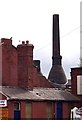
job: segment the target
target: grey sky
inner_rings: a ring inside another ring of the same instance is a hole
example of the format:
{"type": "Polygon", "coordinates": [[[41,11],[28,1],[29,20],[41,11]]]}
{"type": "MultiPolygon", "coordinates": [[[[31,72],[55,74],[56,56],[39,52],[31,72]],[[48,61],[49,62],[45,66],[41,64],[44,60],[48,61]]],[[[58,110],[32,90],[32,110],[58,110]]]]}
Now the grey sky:
{"type": "Polygon", "coordinates": [[[24,40],[28,40],[31,42],[30,43],[34,44],[34,59],[40,59],[41,61],[41,67],[42,73],[46,76],[47,76],[51,67],[52,61],[52,16],[54,14],[59,14],[60,26],[60,34],[61,50],[61,54],[63,58],[62,60],[63,62],[64,69],[68,78],[69,78],[70,68],[73,67],[78,66],[79,62],[80,54],[80,0],[67,0],[69,1],[63,0],[3,0],[1,1],[0,2],[0,38],[5,37],[9,38],[12,37],[13,37],[13,43],[16,47],[17,44],[20,44],[19,39],[20,41],[24,40]]]}

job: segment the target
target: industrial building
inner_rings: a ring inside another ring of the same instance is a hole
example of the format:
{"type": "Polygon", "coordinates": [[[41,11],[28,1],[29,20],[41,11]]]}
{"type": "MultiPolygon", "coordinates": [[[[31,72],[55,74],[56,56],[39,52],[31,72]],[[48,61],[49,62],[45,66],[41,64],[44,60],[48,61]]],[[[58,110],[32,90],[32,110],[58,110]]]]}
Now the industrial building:
{"type": "Polygon", "coordinates": [[[0,53],[0,114],[0,118],[8,120],[9,119],[19,120],[26,119],[33,119],[37,118],[38,120],[41,118],[48,119],[55,119],[59,120],[66,119],[70,119],[71,111],[74,107],[78,107],[77,108],[81,107],[82,104],[81,101],[82,100],[81,93],[82,95],[81,86],[79,90],[79,87],[82,79],[80,79],[82,74],[82,68],[72,68],[71,71],[71,92],[70,92],[66,89],[66,85],[67,81],[62,65],[60,52],[59,25],[59,16],[57,15],[53,15],[53,42],[54,46],[53,47],[52,66],[48,79],[41,73],[40,66],[40,61],[38,60],[33,60],[33,52],[34,46],[27,41],[22,41],[22,44],[20,44],[16,47],[12,45],[12,39],[5,38],[1,38],[0,53]],[[80,80],[79,84],[76,80],[80,80]],[[79,77],[76,76],[80,75],[79,76],[79,77]]]}

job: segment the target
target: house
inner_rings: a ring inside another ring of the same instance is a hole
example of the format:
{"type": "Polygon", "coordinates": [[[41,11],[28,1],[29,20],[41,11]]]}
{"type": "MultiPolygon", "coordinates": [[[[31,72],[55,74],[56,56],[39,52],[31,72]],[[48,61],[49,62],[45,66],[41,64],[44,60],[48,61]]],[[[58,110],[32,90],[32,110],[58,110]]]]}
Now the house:
{"type": "Polygon", "coordinates": [[[71,93],[66,90],[55,88],[52,82],[44,76],[42,74],[40,70],[40,61],[34,61],[33,58],[33,50],[34,46],[27,41],[26,40],[26,44],[23,40],[22,44],[21,44],[16,47],[12,45],[12,40],[7,38],[2,38],[0,42],[5,44],[1,44],[0,49],[0,94],[0,109],[0,118],[5,119],[12,119],[17,120],[15,119],[21,120],[27,118],[31,119],[32,118],[38,118],[38,119],[42,118],[46,119],[53,118],[58,120],[59,118],[60,120],[63,118],[69,119],[70,118],[71,110],[72,109],[76,106],[76,107],[80,107],[81,105],[81,99],[77,96],[76,95],[71,93]]]}

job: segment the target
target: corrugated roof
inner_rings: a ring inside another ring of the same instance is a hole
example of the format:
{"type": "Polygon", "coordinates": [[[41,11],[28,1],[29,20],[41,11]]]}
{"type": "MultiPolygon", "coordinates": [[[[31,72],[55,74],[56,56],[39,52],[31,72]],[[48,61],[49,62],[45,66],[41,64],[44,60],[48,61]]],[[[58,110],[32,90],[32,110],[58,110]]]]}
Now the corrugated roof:
{"type": "Polygon", "coordinates": [[[71,92],[68,92],[64,90],[57,90],[54,88],[34,88],[33,91],[29,90],[27,90],[17,87],[2,86],[0,88],[0,92],[5,94],[7,97],[8,95],[8,99],[15,99],[30,100],[58,100],[71,101],[75,101],[80,99],[78,98],[70,93],[71,92]]]}

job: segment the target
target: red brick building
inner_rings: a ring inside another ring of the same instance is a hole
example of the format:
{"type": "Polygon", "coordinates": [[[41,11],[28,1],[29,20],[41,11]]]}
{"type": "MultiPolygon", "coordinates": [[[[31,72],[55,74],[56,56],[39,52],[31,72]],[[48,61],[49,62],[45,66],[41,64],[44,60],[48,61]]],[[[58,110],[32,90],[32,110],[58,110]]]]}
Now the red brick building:
{"type": "MultiPolygon", "coordinates": [[[[54,87],[53,83],[48,80],[45,76],[43,76],[40,70],[40,68],[39,61],[34,61],[33,58],[33,50],[34,46],[31,44],[29,44],[29,41],[24,42],[16,47],[12,45],[12,40],[10,39],[3,38],[1,39],[0,52],[0,95],[0,99],[3,100],[7,100],[7,104],[5,107],[1,107],[0,112],[1,110],[1,115],[0,117],[8,119],[10,118],[15,119],[21,120],[27,118],[45,118],[49,119],[50,118],[59,119],[61,120],[63,118],[69,119],[70,117],[70,115],[71,109],[75,107],[75,106],[80,107],[81,103],[81,102],[80,98],[74,95],[69,92],[65,90],[54,88],[54,87]]],[[[73,79],[73,75],[72,78],[73,79]]],[[[71,81],[74,81],[75,79],[74,80],[71,81]]]]}

